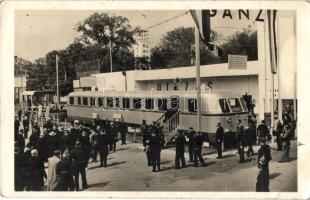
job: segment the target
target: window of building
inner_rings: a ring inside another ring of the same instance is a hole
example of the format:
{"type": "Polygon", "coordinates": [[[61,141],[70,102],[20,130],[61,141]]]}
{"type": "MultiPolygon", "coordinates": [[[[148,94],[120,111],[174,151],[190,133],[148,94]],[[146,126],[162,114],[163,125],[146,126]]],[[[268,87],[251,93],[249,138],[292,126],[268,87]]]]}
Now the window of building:
{"type": "Polygon", "coordinates": [[[113,98],[111,97],[107,97],[107,107],[109,108],[113,108],[113,98]]]}
{"type": "Polygon", "coordinates": [[[134,109],[141,109],[142,101],[141,103],[141,98],[134,98],[134,100],[133,105],[134,109]]]}
{"type": "Polygon", "coordinates": [[[83,105],[88,105],[88,98],[87,97],[83,97],[83,105]]]}
{"type": "Polygon", "coordinates": [[[167,99],[158,99],[158,109],[161,110],[167,110],[167,99]]]}
{"type": "Polygon", "coordinates": [[[74,97],[70,97],[69,100],[70,105],[73,105],[74,103],[74,97]]]}
{"type": "Polygon", "coordinates": [[[188,108],[189,112],[197,112],[197,99],[188,99],[188,108]]]}
{"type": "Polygon", "coordinates": [[[125,98],[121,99],[123,100],[123,109],[129,109],[130,103],[129,98],[125,98]]]}
{"type": "Polygon", "coordinates": [[[230,107],[232,110],[232,112],[242,112],[241,104],[240,103],[238,98],[229,98],[228,100],[230,107]]]}
{"type": "Polygon", "coordinates": [[[154,99],[148,99],[150,98],[146,99],[145,103],[147,104],[145,106],[147,110],[153,110],[154,108],[154,99]]]}
{"type": "Polygon", "coordinates": [[[100,107],[104,106],[104,98],[100,97],[98,97],[98,106],[100,107]]]}
{"type": "Polygon", "coordinates": [[[219,103],[222,111],[224,113],[229,113],[230,111],[228,104],[226,100],[227,99],[219,99],[219,103]]]}
{"type": "Polygon", "coordinates": [[[78,97],[78,105],[81,105],[81,97],[78,97]]]}

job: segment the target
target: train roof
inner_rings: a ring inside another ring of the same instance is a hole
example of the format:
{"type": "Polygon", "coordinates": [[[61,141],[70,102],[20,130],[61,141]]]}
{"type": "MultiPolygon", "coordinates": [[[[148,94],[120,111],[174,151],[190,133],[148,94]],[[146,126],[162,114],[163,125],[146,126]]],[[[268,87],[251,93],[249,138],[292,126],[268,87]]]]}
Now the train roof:
{"type": "MultiPolygon", "coordinates": [[[[100,91],[79,91],[71,92],[68,96],[94,97],[102,97],[106,96],[113,97],[150,97],[154,96],[159,97],[183,96],[188,97],[196,97],[196,90],[191,90],[183,91],[185,90],[181,91],[126,91],[128,92],[122,91],[104,91],[106,92],[100,91]]],[[[239,97],[242,95],[238,93],[233,91],[213,90],[209,91],[211,92],[207,91],[202,92],[203,97],[204,96],[214,96],[225,98],[235,97],[239,97]]]]}

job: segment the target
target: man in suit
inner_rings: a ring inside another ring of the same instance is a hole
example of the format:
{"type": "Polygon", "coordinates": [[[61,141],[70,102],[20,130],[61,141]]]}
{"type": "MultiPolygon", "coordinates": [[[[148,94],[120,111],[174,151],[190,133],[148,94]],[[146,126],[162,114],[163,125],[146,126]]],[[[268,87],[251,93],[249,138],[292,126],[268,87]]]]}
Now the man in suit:
{"type": "Polygon", "coordinates": [[[183,134],[182,130],[178,130],[178,134],[175,139],[176,149],[175,166],[176,169],[179,169],[180,167],[180,160],[182,164],[182,168],[185,168],[186,166],[184,154],[186,141],[185,136],[183,134]]]}
{"type": "Polygon", "coordinates": [[[217,128],[215,138],[215,140],[217,148],[218,155],[217,158],[218,159],[222,158],[222,145],[224,138],[224,131],[223,127],[222,127],[220,122],[217,123],[217,128]]]}
{"type": "Polygon", "coordinates": [[[71,152],[72,164],[73,173],[75,181],[75,187],[76,191],[79,191],[79,174],[81,174],[82,180],[82,185],[83,189],[87,189],[88,187],[86,173],[85,169],[86,167],[86,160],[81,145],[79,141],[77,141],[74,148],[71,152]]]}

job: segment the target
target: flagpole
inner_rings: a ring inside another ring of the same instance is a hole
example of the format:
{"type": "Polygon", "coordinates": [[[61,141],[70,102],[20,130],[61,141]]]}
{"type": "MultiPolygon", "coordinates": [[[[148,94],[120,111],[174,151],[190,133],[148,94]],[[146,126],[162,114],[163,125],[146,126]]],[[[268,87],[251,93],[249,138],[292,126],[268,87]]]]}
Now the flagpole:
{"type": "Polygon", "coordinates": [[[59,87],[58,72],[58,55],[56,55],[56,80],[57,92],[56,107],[57,108],[58,108],[59,102],[59,87]]]}
{"type": "Polygon", "coordinates": [[[200,39],[199,30],[197,26],[195,26],[195,52],[196,60],[195,58],[196,72],[196,79],[197,97],[197,131],[200,132],[201,130],[201,101],[200,96],[201,92],[200,83],[200,52],[199,43],[200,39]]]}

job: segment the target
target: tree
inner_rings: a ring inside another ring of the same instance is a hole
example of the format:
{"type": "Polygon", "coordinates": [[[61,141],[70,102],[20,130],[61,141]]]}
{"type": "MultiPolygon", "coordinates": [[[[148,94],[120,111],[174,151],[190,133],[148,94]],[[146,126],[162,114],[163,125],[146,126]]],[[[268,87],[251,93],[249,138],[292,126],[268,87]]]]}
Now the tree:
{"type": "Polygon", "coordinates": [[[135,68],[135,69],[144,70],[150,69],[150,58],[148,56],[144,56],[142,57],[136,57],[135,60],[135,64],[134,62],[135,68]]]}
{"type": "MultiPolygon", "coordinates": [[[[133,63],[133,56],[131,56],[130,48],[135,42],[133,35],[141,29],[138,27],[133,29],[129,23],[129,21],[126,17],[118,16],[109,16],[104,13],[95,13],[78,24],[77,25],[76,30],[81,33],[81,40],[86,44],[92,46],[97,45],[103,48],[105,53],[106,57],[102,59],[103,63],[103,66],[109,66],[110,64],[109,55],[110,45],[110,41],[112,48],[113,66],[115,65],[117,69],[122,68],[125,66],[129,66],[129,64],[133,63]],[[124,54],[124,57],[120,56],[124,54]]],[[[101,54],[101,56],[105,54],[101,54]]]]}
{"type": "Polygon", "coordinates": [[[222,51],[223,49],[223,54],[221,57],[224,63],[228,61],[228,54],[237,54],[246,55],[248,56],[248,60],[256,60],[258,59],[257,40],[257,31],[254,31],[246,29],[247,30],[239,31],[237,32],[232,35],[227,37],[226,42],[221,45],[222,51]]]}
{"type": "MultiPolygon", "coordinates": [[[[161,43],[158,46],[151,49],[151,65],[152,69],[155,68],[176,67],[189,66],[193,64],[193,59],[195,54],[194,47],[195,42],[194,33],[194,27],[183,28],[185,27],[181,27],[173,30],[169,32],[161,39],[161,43]]],[[[201,59],[201,64],[218,63],[219,61],[206,46],[202,41],[200,45],[201,56],[207,57],[209,59],[201,59]]],[[[218,39],[219,37],[218,33],[212,31],[211,38],[214,41],[218,39]]]]}

